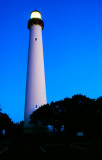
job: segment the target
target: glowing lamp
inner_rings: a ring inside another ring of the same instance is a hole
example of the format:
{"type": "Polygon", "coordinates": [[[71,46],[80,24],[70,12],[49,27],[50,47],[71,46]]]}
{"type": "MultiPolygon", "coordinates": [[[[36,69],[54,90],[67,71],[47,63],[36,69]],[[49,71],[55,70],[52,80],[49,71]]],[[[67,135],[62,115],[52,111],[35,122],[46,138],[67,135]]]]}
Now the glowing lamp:
{"type": "Polygon", "coordinates": [[[37,11],[33,11],[32,13],[31,11],[31,19],[34,18],[42,19],[41,18],[41,13],[37,11]]]}

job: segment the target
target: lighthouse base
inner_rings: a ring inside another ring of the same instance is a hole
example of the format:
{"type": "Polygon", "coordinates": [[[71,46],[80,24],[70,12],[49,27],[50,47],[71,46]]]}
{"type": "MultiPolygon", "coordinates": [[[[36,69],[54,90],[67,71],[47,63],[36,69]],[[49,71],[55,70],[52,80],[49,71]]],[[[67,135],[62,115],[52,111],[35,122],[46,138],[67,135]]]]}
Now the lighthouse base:
{"type": "Polygon", "coordinates": [[[42,128],[44,127],[35,128],[37,127],[33,128],[24,128],[24,133],[28,133],[39,134],[43,135],[44,134],[48,134],[49,132],[48,127],[44,128],[46,127],[42,128]]]}
{"type": "Polygon", "coordinates": [[[24,129],[24,133],[28,133],[39,134],[44,135],[45,134],[49,134],[49,128],[46,124],[46,126],[39,124],[41,125],[36,124],[31,127],[25,128],[24,129]]]}

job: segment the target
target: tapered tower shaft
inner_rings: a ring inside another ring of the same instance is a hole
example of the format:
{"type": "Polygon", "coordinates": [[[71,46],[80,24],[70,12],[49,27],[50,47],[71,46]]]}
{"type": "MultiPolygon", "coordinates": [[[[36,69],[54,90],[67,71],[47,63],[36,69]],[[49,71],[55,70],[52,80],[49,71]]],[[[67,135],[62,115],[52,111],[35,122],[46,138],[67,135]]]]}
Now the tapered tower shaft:
{"type": "Polygon", "coordinates": [[[31,13],[31,18],[28,23],[28,27],[30,30],[29,50],[28,57],[28,63],[27,74],[26,91],[25,108],[24,123],[24,127],[27,128],[33,127],[29,123],[30,120],[29,115],[31,115],[33,111],[34,111],[39,107],[47,103],[46,96],[45,76],[44,69],[43,49],[42,38],[42,30],[44,26],[44,24],[41,18],[41,16],[40,12],[36,11],[35,11],[31,13]]]}

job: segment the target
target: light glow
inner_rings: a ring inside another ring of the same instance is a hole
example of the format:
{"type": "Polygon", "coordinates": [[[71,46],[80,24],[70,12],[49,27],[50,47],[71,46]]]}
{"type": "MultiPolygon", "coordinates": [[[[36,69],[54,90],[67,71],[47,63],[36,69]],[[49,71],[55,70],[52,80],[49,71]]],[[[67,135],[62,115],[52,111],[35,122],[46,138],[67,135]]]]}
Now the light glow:
{"type": "Polygon", "coordinates": [[[41,14],[39,13],[41,12],[35,11],[31,13],[31,20],[33,18],[37,18],[41,19],[41,14]]]}

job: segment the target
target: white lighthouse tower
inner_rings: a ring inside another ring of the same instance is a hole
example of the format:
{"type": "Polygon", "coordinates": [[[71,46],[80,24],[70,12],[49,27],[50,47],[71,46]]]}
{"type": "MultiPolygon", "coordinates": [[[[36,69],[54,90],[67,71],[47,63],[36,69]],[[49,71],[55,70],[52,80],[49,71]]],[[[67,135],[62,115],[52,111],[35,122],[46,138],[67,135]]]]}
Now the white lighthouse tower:
{"type": "Polygon", "coordinates": [[[29,21],[28,22],[28,27],[30,31],[29,49],[28,60],[27,77],[26,92],[25,107],[24,124],[24,128],[32,128],[32,125],[30,124],[29,123],[30,120],[29,115],[31,115],[33,111],[34,111],[39,107],[47,103],[46,96],[45,76],[44,69],[43,49],[42,38],[42,30],[44,26],[44,24],[41,17],[41,13],[37,11],[33,11],[32,13],[31,11],[31,17],[29,21]]]}

